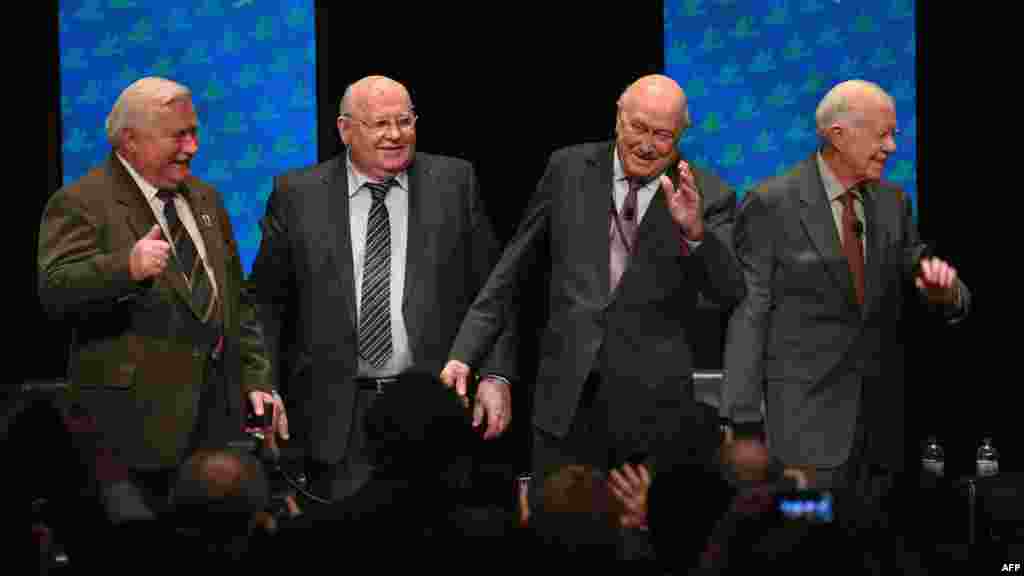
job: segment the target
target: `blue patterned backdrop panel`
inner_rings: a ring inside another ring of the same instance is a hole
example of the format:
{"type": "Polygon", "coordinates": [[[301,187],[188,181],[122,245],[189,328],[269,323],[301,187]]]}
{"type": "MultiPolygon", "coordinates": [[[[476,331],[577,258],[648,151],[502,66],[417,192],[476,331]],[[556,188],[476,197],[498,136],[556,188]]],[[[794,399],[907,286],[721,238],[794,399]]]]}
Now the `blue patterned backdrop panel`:
{"type": "Polygon", "coordinates": [[[902,185],[913,198],[916,218],[916,147],[915,8],[913,0],[665,0],[665,53],[667,74],[677,80],[688,95],[693,125],[680,143],[684,154],[700,165],[709,167],[733,185],[741,195],[762,179],[780,173],[811,154],[818,143],[814,123],[814,109],[829,88],[843,80],[859,78],[879,83],[896,101],[899,132],[896,154],[890,157],[884,178],[902,185]]]}
{"type": "Polygon", "coordinates": [[[271,189],[273,175],[317,160],[316,126],[314,9],[312,0],[283,0],[265,3],[251,0],[205,0],[193,2],[159,2],[151,0],[61,1],[59,24],[64,183],[75,181],[110,154],[104,130],[105,118],[121,90],[142,76],[159,75],[189,86],[200,121],[200,148],[192,167],[195,175],[217,187],[225,199],[239,244],[245,271],[249,271],[260,240],[258,222],[271,189]]]}

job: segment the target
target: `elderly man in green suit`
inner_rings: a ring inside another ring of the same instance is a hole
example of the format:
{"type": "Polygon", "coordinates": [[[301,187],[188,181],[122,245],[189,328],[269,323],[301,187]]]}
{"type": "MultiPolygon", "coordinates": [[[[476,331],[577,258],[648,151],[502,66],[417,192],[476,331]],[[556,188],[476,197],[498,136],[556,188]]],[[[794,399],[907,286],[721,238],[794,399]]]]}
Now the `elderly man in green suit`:
{"type": "Polygon", "coordinates": [[[40,225],[38,260],[40,299],[50,316],[71,323],[73,336],[68,373],[72,398],[93,417],[102,447],[112,452],[114,462],[129,469],[131,483],[139,487],[148,507],[164,509],[173,472],[196,447],[225,443],[242,435],[246,398],[262,412],[264,402],[273,402],[259,328],[243,298],[243,273],[230,221],[219,192],[192,176],[189,165],[198,149],[198,120],[188,87],[162,78],[149,77],[138,80],[122,92],[107,118],[106,131],[113,150],[107,160],[77,181],[58,190],[47,203],[40,225]]]}

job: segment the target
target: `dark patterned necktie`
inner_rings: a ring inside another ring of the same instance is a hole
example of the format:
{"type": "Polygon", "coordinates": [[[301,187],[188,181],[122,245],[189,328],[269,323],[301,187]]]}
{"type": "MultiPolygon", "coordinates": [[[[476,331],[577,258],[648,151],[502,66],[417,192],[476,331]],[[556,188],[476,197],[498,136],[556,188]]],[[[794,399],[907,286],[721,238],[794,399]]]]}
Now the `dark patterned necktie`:
{"type": "Polygon", "coordinates": [[[174,250],[175,259],[180,271],[184,276],[191,295],[192,307],[203,323],[207,322],[211,317],[216,303],[213,293],[213,288],[202,259],[199,255],[194,241],[179,217],[174,200],[177,190],[158,190],[157,196],[164,202],[164,214],[174,250]]]}
{"type": "Polygon", "coordinates": [[[628,179],[629,188],[622,207],[621,213],[617,213],[613,203],[610,210],[610,291],[614,292],[628,265],[638,226],[637,221],[637,194],[639,189],[643,187],[643,182],[636,179],[628,179]]]}
{"type": "Polygon", "coordinates": [[[841,196],[843,207],[842,221],[843,229],[843,251],[848,261],[853,280],[857,302],[862,306],[864,302],[864,257],[862,240],[863,230],[863,225],[857,217],[854,206],[854,200],[860,196],[856,188],[848,191],[841,196]]]}
{"type": "Polygon", "coordinates": [[[367,223],[361,295],[359,327],[359,352],[362,357],[375,367],[380,368],[389,360],[392,354],[391,314],[390,309],[390,231],[388,211],[384,201],[386,194],[395,181],[390,180],[382,183],[367,182],[364,186],[370,190],[373,198],[367,223]]]}

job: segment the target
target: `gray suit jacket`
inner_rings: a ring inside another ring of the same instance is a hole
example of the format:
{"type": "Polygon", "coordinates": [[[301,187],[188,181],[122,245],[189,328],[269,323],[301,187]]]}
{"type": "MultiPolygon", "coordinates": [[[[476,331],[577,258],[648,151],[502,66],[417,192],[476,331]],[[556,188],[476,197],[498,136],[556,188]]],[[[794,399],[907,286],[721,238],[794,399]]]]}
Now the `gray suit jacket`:
{"type": "MultiPolygon", "coordinates": [[[[260,300],[270,349],[274,352],[278,381],[288,405],[290,425],[315,459],[328,463],[338,462],[345,454],[357,390],[353,383],[358,368],[356,298],[350,237],[347,169],[344,154],[323,163],[277,176],[262,224],[263,237],[250,277],[260,300]]],[[[406,274],[403,311],[414,361],[412,371],[437,375],[443,367],[458,326],[498,256],[499,248],[480,198],[474,170],[467,161],[417,152],[410,168],[406,274]]],[[[507,338],[495,334],[494,354],[481,367],[514,378],[513,348],[507,338]]]]}
{"type": "MultiPolygon", "coordinates": [[[[787,464],[835,467],[846,461],[853,445],[858,411],[864,420],[869,460],[898,470],[903,460],[904,295],[927,247],[919,240],[909,200],[900,188],[884,182],[868,185],[864,198],[865,226],[865,301],[863,307],[856,304],[851,272],[845,259],[815,154],[786,174],[766,181],[746,196],[736,222],[735,243],[747,285],[747,296],[730,321],[725,358],[726,375],[719,414],[739,423],[759,421],[762,397],[766,408],[766,430],[772,453],[787,464]]],[[[970,294],[961,283],[963,311],[968,309],[970,294]]]]}
{"type": "Polygon", "coordinates": [[[554,152],[514,237],[467,316],[452,350],[452,356],[472,363],[488,354],[489,343],[504,326],[505,312],[518,310],[518,282],[545,243],[551,262],[535,263],[550,270],[548,290],[549,318],[541,336],[534,408],[534,426],[559,437],[569,431],[588,374],[599,372],[610,409],[608,416],[609,431],[624,442],[645,446],[649,440],[688,418],[682,412],[693,405],[692,362],[691,331],[699,291],[729,308],[742,298],[743,282],[729,247],[729,233],[735,206],[735,194],[722,181],[707,172],[696,170],[697,185],[704,195],[707,233],[701,246],[687,257],[681,253],[681,233],[672,220],[662,193],[655,196],[641,221],[635,253],[614,294],[609,294],[609,212],[613,182],[613,142],[578,145],[554,152]]]}

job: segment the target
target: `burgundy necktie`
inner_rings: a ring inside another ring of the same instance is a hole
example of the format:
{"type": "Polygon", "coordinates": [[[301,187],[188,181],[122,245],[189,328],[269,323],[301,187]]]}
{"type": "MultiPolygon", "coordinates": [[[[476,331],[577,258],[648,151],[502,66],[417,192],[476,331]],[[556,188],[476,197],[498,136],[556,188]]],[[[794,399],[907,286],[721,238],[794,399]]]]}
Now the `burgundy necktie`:
{"type": "Polygon", "coordinates": [[[847,259],[853,279],[856,296],[858,304],[862,306],[864,301],[864,258],[863,247],[861,238],[863,234],[863,225],[857,217],[854,206],[854,200],[858,195],[857,189],[851,189],[841,196],[843,207],[842,221],[843,229],[843,251],[847,259]]]}
{"type": "Polygon", "coordinates": [[[629,262],[631,252],[634,246],[637,228],[637,192],[644,185],[641,181],[634,179],[628,179],[629,189],[622,207],[621,213],[617,213],[613,203],[610,210],[609,223],[610,251],[610,291],[614,292],[629,262]]]}

